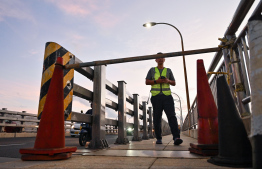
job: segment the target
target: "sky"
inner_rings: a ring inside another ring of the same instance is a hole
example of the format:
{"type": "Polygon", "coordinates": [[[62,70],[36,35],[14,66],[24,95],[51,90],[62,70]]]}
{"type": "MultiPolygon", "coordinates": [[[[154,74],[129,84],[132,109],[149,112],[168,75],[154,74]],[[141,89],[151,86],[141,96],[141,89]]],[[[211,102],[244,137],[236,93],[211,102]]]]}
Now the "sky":
{"type": "MultiPolygon", "coordinates": [[[[26,111],[37,115],[40,92],[45,43],[50,41],[58,43],[84,62],[155,54],[159,52],[165,53],[182,51],[179,33],[173,28],[167,25],[157,25],[148,29],[142,26],[145,22],[164,22],[176,26],[180,31],[183,37],[185,51],[199,49],[217,47],[219,43],[218,38],[222,38],[236,10],[240,0],[208,0],[135,0],[130,1],[118,0],[0,0],[0,46],[1,56],[0,77],[0,108],[6,108],[13,111],[26,111]]],[[[156,66],[156,62],[152,60],[133,62],[106,66],[106,78],[116,86],[118,81],[125,80],[128,95],[139,94],[140,101],[147,101],[151,87],[145,85],[145,78],[149,69],[156,66]]],[[[171,68],[177,83],[176,87],[171,87],[171,91],[179,95],[181,99],[183,116],[187,114],[186,98],[182,57],[166,58],[165,67],[171,68]]],[[[202,54],[186,56],[186,63],[190,100],[191,104],[196,96],[196,59],[204,59],[205,69],[208,69],[215,53],[202,54]]],[[[89,102],[73,96],[73,111],[86,110],[90,108],[89,102]]],[[[75,72],[74,82],[92,91],[92,81],[75,72]]],[[[107,108],[106,117],[111,118],[117,118],[117,112],[107,108]]],[[[107,97],[114,101],[118,99],[108,92],[107,97]]],[[[250,15],[258,2],[254,2],[250,15]]],[[[247,24],[247,17],[241,27],[247,24]]],[[[179,108],[179,102],[176,102],[175,106],[179,108]]],[[[132,110],[131,105],[126,106],[132,110]]]]}

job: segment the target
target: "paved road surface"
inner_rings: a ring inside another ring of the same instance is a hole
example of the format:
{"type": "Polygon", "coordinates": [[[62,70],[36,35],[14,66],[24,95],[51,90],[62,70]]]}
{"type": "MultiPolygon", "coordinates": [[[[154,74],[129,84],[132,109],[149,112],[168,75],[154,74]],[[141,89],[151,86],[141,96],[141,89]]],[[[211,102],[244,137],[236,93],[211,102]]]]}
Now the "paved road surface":
{"type": "MultiPolygon", "coordinates": [[[[19,152],[19,149],[24,148],[30,148],[34,147],[35,137],[31,137],[29,138],[0,138],[0,157],[1,157],[20,158],[21,156],[19,152]]],[[[84,149],[84,147],[79,145],[78,138],[78,137],[73,138],[69,137],[67,137],[66,136],[65,141],[66,146],[77,146],[78,149],[84,149]]],[[[117,135],[106,135],[106,140],[107,140],[109,144],[114,144],[117,138],[117,135]]],[[[132,136],[127,136],[130,141],[132,138],[132,136]]]]}

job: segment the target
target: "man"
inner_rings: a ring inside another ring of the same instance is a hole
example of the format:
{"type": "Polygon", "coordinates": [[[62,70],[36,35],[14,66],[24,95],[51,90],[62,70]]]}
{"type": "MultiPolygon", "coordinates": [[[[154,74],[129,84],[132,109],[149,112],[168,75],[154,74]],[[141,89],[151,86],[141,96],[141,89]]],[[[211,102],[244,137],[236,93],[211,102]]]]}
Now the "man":
{"type": "MultiPolygon", "coordinates": [[[[92,125],[90,124],[86,125],[88,126],[87,128],[89,135],[90,133],[90,138],[92,138],[92,125]]],[[[88,114],[92,115],[92,110],[93,103],[90,104],[91,108],[91,109],[90,109],[85,113],[88,114]]]]}
{"type": "MultiPolygon", "coordinates": [[[[176,84],[173,74],[171,70],[172,69],[166,68],[164,66],[165,59],[164,57],[162,58],[158,58],[154,60],[157,62],[157,67],[154,67],[150,69],[147,75],[146,80],[146,85],[151,85],[151,92],[152,96],[151,98],[151,102],[153,106],[153,121],[155,130],[156,140],[157,138],[156,144],[162,144],[162,137],[161,133],[162,133],[161,127],[162,115],[163,110],[164,110],[167,116],[169,125],[173,136],[174,144],[174,145],[178,145],[182,143],[183,141],[180,137],[180,133],[178,129],[178,125],[174,107],[174,103],[173,98],[171,94],[170,85],[175,86],[176,84]]],[[[163,53],[159,53],[157,54],[161,54],[163,53]]]]}
{"type": "Polygon", "coordinates": [[[91,109],[90,109],[85,113],[88,114],[92,115],[92,108],[93,103],[90,104],[91,108],[91,109]]]}

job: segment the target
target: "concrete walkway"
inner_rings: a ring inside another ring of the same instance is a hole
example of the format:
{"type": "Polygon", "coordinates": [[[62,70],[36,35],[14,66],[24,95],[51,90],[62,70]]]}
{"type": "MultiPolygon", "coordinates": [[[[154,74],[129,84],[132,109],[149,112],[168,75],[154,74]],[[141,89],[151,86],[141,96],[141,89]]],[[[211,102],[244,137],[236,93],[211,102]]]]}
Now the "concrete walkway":
{"type": "Polygon", "coordinates": [[[21,161],[20,159],[10,158],[0,158],[0,168],[67,168],[101,168],[105,169],[110,168],[114,169],[127,168],[141,168],[145,169],[180,168],[222,168],[226,169],[227,167],[216,166],[207,162],[208,157],[204,157],[199,155],[192,154],[188,151],[189,143],[196,143],[197,140],[183,135],[181,137],[184,141],[180,146],[174,146],[173,143],[172,136],[163,136],[163,144],[159,145],[155,144],[156,139],[145,140],[138,142],[134,142],[130,141],[130,144],[124,145],[110,145],[110,148],[101,150],[91,150],[87,149],[83,150],[79,150],[73,154],[72,158],[67,160],[53,161],[21,161]]]}

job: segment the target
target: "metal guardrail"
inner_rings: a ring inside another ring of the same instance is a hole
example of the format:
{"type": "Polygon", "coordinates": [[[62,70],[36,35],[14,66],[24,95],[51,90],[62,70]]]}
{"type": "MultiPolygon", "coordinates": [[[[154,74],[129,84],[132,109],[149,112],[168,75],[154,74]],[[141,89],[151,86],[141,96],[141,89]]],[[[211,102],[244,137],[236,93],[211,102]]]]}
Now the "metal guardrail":
{"type": "MultiPolygon", "coordinates": [[[[94,140],[104,140],[104,130],[102,126],[109,129],[113,129],[118,132],[118,138],[116,142],[120,144],[124,144],[126,140],[126,129],[129,127],[134,128],[134,135],[133,140],[140,140],[139,131],[143,131],[143,139],[147,139],[153,135],[153,127],[152,112],[152,108],[148,108],[145,101],[139,104],[139,98],[138,94],[133,94],[133,97],[126,95],[126,83],[123,81],[118,81],[118,87],[105,78],[105,65],[95,66],[94,69],[87,67],[76,68],[75,70],[87,78],[93,81],[93,92],[77,84],[73,83],[73,95],[89,101],[93,101],[93,114],[92,116],[75,112],[72,112],[71,117],[71,122],[79,122],[92,123],[92,127],[93,133],[100,133],[92,136],[94,140]],[[105,118],[105,111],[104,107],[106,107],[118,111],[118,120],[111,119],[105,118]],[[109,91],[118,97],[118,101],[117,103],[105,97],[105,90],[109,91]],[[134,117],[134,123],[126,123],[126,115],[134,117]],[[127,102],[128,103],[134,106],[132,110],[126,107],[127,102]],[[142,120],[143,125],[140,125],[140,120],[142,120]]],[[[162,130],[164,135],[172,133],[171,132],[166,121],[162,121],[162,130]]],[[[79,58],[75,57],[75,64],[81,64],[83,63],[79,58]]],[[[99,149],[99,143],[94,147],[99,149]]],[[[91,143],[92,146],[92,140],[91,143]]]]}
{"type": "MultiPolygon", "coordinates": [[[[231,92],[234,97],[236,106],[238,107],[241,116],[243,120],[250,119],[250,114],[251,112],[248,104],[251,100],[250,98],[249,75],[249,58],[250,58],[248,50],[249,50],[247,42],[248,37],[247,30],[247,26],[245,26],[232,45],[232,54],[229,49],[224,49],[216,53],[208,70],[208,72],[223,72],[230,73],[230,81],[229,85],[231,92]],[[222,58],[223,62],[219,67],[218,65],[222,58]],[[242,90],[235,90],[240,88],[242,90]]],[[[252,5],[254,1],[242,0],[239,5],[229,26],[225,33],[225,38],[230,39],[236,37],[235,34],[245,17],[252,5]]],[[[197,128],[198,119],[197,104],[197,97],[196,97],[190,109],[188,114],[185,119],[182,130],[185,131],[190,129],[197,128]]],[[[210,85],[213,96],[216,104],[217,104],[216,84],[216,80],[219,75],[215,75],[207,74],[208,78],[213,77],[210,81],[210,85]]],[[[261,13],[262,9],[262,0],[253,12],[252,16],[256,14],[261,13]]],[[[250,129],[250,123],[246,122],[245,126],[248,133],[250,129]]],[[[222,41],[220,45],[223,45],[222,41]]]]}

